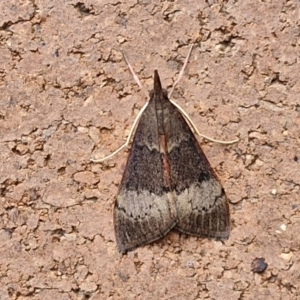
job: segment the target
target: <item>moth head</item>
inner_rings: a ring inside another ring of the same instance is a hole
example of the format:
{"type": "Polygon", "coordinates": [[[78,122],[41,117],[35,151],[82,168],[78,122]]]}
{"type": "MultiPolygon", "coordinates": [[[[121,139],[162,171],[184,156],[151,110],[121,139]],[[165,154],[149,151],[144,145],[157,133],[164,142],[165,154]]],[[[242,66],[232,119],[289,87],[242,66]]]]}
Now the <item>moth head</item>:
{"type": "MultiPolygon", "coordinates": [[[[162,89],[161,92],[163,96],[163,97],[168,99],[168,91],[166,89],[162,89]]],[[[149,93],[150,99],[154,97],[154,94],[158,95],[156,94],[154,90],[151,90],[149,93]]]]}

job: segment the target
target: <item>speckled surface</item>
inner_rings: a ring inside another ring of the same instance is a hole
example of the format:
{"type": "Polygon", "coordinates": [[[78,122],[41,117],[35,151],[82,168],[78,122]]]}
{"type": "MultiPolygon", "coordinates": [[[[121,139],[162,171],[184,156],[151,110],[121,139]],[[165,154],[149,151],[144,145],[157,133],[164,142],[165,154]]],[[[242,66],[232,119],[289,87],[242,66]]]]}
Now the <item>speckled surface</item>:
{"type": "Polygon", "coordinates": [[[300,275],[300,211],[299,204],[300,82],[299,46],[300,42],[299,1],[123,1],[20,1],[0,2],[0,252],[0,299],[7,299],[208,299],[300,299],[299,279],[300,275]],[[90,158],[100,158],[114,151],[125,141],[135,116],[147,100],[134,81],[122,56],[121,49],[126,53],[134,69],[147,90],[152,88],[154,69],[158,69],[164,87],[170,89],[180,70],[191,43],[195,44],[187,69],[172,98],[183,107],[202,133],[217,139],[230,140],[239,137],[239,143],[227,146],[199,140],[211,164],[220,177],[231,204],[232,230],[229,240],[222,242],[192,237],[172,231],[163,239],[122,256],[116,248],[112,219],[112,209],[128,154],[125,150],[102,164],[91,163],[90,158]],[[264,257],[268,267],[263,273],[252,273],[251,266],[253,259],[264,257]]]}

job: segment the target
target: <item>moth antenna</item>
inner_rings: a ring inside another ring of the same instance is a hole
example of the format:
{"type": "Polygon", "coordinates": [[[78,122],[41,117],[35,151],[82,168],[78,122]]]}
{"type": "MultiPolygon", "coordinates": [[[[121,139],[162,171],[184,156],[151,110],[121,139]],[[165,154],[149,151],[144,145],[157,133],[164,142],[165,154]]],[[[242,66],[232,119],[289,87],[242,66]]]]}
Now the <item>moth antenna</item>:
{"type": "Polygon", "coordinates": [[[124,148],[128,146],[132,137],[133,133],[140,118],[146,108],[148,104],[148,102],[147,101],[139,112],[132,125],[129,133],[125,143],[115,151],[109,155],[101,159],[90,159],[90,161],[98,163],[98,162],[102,162],[109,159],[115,155],[119,152],[124,148]]]}
{"type": "Polygon", "coordinates": [[[178,84],[182,77],[185,69],[189,60],[193,47],[193,44],[191,44],[190,48],[182,68],[178,76],[178,77],[174,83],[168,96],[169,98],[170,99],[173,92],[177,84],[178,84]]]}
{"type": "Polygon", "coordinates": [[[141,82],[136,74],[133,69],[128,59],[128,58],[124,52],[122,52],[124,59],[133,76],[134,79],[145,95],[147,99],[149,96],[149,95],[143,86],[141,82]]]}
{"type": "MultiPolygon", "coordinates": [[[[118,153],[123,149],[129,145],[131,139],[137,124],[142,114],[146,108],[148,104],[148,102],[145,103],[145,104],[139,112],[132,125],[128,136],[124,144],[121,146],[115,151],[109,155],[101,159],[90,159],[90,161],[98,163],[98,162],[102,162],[109,159],[118,153]]],[[[122,51],[123,56],[126,63],[132,74],[134,79],[138,85],[144,93],[147,99],[149,96],[138,77],[134,71],[125,53],[122,51]]]]}
{"type": "Polygon", "coordinates": [[[210,141],[222,144],[231,144],[235,143],[239,141],[239,139],[237,139],[229,141],[223,141],[214,139],[200,133],[197,128],[196,126],[188,115],[180,105],[173,101],[169,99],[169,100],[181,113],[191,126],[195,132],[196,132],[198,136],[202,137],[210,141]]]}
{"type": "Polygon", "coordinates": [[[180,81],[184,73],[184,71],[187,65],[193,48],[193,44],[192,44],[189,49],[189,51],[186,58],[182,68],[178,76],[178,77],[174,83],[170,92],[168,96],[170,101],[173,105],[175,105],[185,118],[190,124],[193,129],[197,134],[197,135],[206,139],[210,141],[222,144],[231,144],[235,143],[239,141],[239,139],[237,139],[229,141],[223,141],[214,139],[204,135],[199,132],[196,126],[188,115],[180,105],[170,99],[173,92],[176,86],[180,81]]]}

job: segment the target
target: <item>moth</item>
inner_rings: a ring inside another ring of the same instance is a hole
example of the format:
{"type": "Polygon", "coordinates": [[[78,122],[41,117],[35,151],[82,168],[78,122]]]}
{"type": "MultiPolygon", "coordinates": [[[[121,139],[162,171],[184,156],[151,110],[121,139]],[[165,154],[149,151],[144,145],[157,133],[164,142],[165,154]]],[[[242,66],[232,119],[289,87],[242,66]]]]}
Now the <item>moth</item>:
{"type": "Polygon", "coordinates": [[[150,99],[140,118],[137,126],[114,208],[114,224],[117,247],[122,254],[163,237],[174,228],[184,233],[200,237],[206,237],[218,239],[228,239],[230,231],[230,215],[228,201],[223,188],[220,182],[209,163],[182,112],[170,101],[166,90],[162,88],[158,70],[154,70],[154,87],[150,94],[150,99]]]}

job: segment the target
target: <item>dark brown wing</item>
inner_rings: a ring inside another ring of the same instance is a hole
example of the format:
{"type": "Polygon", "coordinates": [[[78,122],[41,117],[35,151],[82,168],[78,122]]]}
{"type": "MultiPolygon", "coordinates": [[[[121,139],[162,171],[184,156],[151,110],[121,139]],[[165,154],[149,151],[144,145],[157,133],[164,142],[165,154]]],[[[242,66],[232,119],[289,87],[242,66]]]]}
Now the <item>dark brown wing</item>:
{"type": "Polygon", "coordinates": [[[114,210],[114,220],[116,239],[118,247],[120,252],[124,253],[163,237],[168,231],[174,227],[177,221],[175,202],[173,194],[170,189],[170,185],[164,172],[163,155],[161,152],[159,141],[157,118],[155,102],[151,99],[139,122],[135,135],[121,184],[114,210]]]}
{"type": "Polygon", "coordinates": [[[169,101],[169,118],[165,118],[164,128],[167,138],[168,159],[170,168],[171,184],[171,189],[176,193],[176,204],[178,215],[178,222],[176,228],[182,232],[198,236],[203,236],[221,239],[229,238],[230,226],[229,205],[224,190],[206,158],[188,124],[175,106],[169,101]]]}

